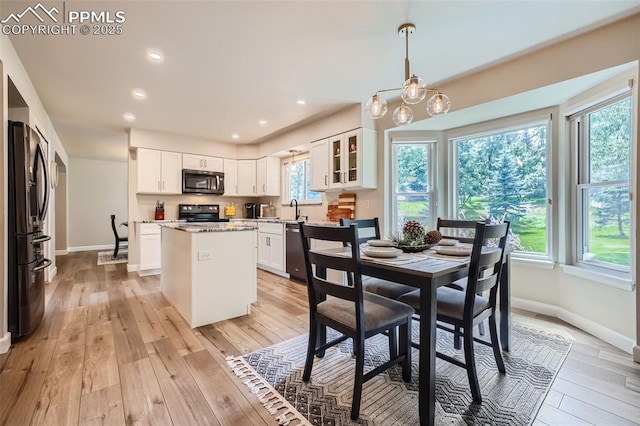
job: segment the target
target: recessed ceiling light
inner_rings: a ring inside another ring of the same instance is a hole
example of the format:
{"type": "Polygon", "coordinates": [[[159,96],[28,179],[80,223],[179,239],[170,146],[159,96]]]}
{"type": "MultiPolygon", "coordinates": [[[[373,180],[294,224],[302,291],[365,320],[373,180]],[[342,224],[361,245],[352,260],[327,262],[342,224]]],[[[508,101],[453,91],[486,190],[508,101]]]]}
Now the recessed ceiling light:
{"type": "Polygon", "coordinates": [[[240,136],[238,135],[240,134],[234,133],[230,136],[234,139],[239,139],[240,136]]]}
{"type": "Polygon", "coordinates": [[[267,123],[267,121],[263,119],[260,119],[259,122],[260,125],[266,125],[267,123]]]}
{"type": "Polygon", "coordinates": [[[297,103],[299,105],[305,105],[306,103],[306,101],[301,99],[302,100],[298,100],[297,103]]]}
{"type": "Polygon", "coordinates": [[[131,122],[135,121],[136,118],[134,114],[130,113],[125,113],[123,116],[123,117],[126,121],[131,122]]]}
{"type": "Polygon", "coordinates": [[[162,54],[156,51],[147,51],[147,58],[153,62],[162,62],[163,58],[162,54]]]}
{"type": "Polygon", "coordinates": [[[135,99],[142,100],[146,98],[146,94],[144,91],[137,89],[136,89],[132,91],[133,96],[135,99]]]}

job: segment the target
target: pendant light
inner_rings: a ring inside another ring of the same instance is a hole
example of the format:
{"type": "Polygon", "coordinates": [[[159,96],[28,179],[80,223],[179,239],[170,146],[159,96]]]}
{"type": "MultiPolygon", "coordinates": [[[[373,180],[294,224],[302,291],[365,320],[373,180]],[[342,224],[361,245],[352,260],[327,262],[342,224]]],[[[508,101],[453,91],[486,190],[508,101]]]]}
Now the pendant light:
{"type": "Polygon", "coordinates": [[[426,110],[430,116],[435,116],[446,114],[450,109],[450,101],[448,96],[436,89],[428,88],[424,80],[416,75],[410,73],[410,69],[408,55],[409,36],[415,31],[415,25],[410,23],[405,23],[398,28],[398,35],[405,37],[405,80],[400,88],[379,90],[365,103],[365,110],[369,117],[373,119],[378,119],[383,117],[387,111],[387,101],[379,94],[381,93],[400,90],[402,102],[400,106],[396,108],[393,114],[393,121],[398,126],[406,125],[412,122],[413,118],[413,112],[408,105],[414,105],[423,101],[429,92],[435,92],[427,101],[426,110]]]}

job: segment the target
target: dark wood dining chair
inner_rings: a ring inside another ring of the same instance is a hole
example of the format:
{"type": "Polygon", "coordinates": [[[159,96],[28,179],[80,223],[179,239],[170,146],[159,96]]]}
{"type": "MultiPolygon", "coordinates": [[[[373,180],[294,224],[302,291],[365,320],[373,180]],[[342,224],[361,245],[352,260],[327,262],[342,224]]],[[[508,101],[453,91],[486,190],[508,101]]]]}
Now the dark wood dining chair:
{"type": "Polygon", "coordinates": [[[463,243],[473,243],[474,239],[472,234],[476,224],[479,221],[465,220],[456,220],[437,218],[437,227],[436,229],[442,233],[443,237],[451,239],[455,239],[463,243]]]}
{"type": "Polygon", "coordinates": [[[351,417],[355,421],[359,416],[363,384],[381,372],[396,364],[401,364],[403,380],[407,382],[411,380],[411,320],[414,310],[408,305],[374,294],[363,291],[357,226],[354,224],[348,227],[328,227],[307,225],[300,222],[300,228],[307,275],[310,319],[310,326],[307,353],[303,376],[303,381],[308,382],[311,377],[314,356],[323,357],[326,349],[350,338],[353,339],[356,362],[351,417]],[[389,361],[364,374],[365,339],[384,332],[388,332],[389,344],[389,361]],[[348,244],[350,256],[325,254],[311,250],[310,246],[311,240],[317,240],[339,242],[348,244]],[[338,270],[350,275],[353,286],[332,282],[326,277],[326,269],[338,270]],[[339,337],[327,343],[326,331],[327,326],[343,334],[339,337]],[[399,340],[397,337],[399,327],[399,340]]]}
{"type": "MultiPolygon", "coordinates": [[[[410,286],[389,281],[378,278],[363,276],[363,288],[365,291],[389,298],[396,299],[402,295],[415,290],[415,288],[410,286]]],[[[358,225],[358,245],[365,243],[370,240],[375,239],[381,239],[378,216],[370,219],[360,219],[354,220],[340,219],[340,226],[349,226],[352,224],[358,225]]]]}
{"type": "Polygon", "coordinates": [[[128,237],[123,237],[119,236],[119,235],[115,221],[116,216],[115,215],[111,215],[111,224],[115,239],[115,246],[113,256],[114,260],[117,256],[119,251],[121,241],[122,242],[128,242],[128,237]]]}
{"type": "MultiPolygon", "coordinates": [[[[437,357],[466,369],[473,399],[477,404],[482,402],[480,388],[477,376],[474,352],[474,341],[492,347],[496,363],[499,371],[504,374],[505,369],[496,327],[496,304],[498,285],[502,268],[503,255],[509,226],[509,222],[498,224],[486,224],[479,221],[476,225],[466,288],[465,292],[448,287],[441,287],[437,289],[437,314],[438,328],[454,333],[458,330],[462,330],[464,346],[464,362],[441,353],[436,353],[437,357]],[[489,319],[490,343],[473,337],[473,327],[486,319],[489,319]],[[499,239],[499,247],[487,247],[485,242],[489,239],[499,239]],[[489,290],[489,298],[482,297],[478,294],[489,290]],[[451,328],[442,324],[450,324],[451,328]]],[[[420,314],[420,294],[418,290],[400,297],[399,300],[412,306],[420,314]]]]}

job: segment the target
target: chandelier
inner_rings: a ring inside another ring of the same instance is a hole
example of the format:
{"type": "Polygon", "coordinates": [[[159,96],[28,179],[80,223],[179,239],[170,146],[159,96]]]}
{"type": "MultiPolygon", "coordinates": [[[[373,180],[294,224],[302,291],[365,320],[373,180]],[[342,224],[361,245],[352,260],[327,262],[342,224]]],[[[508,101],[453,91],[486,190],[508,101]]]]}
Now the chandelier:
{"type": "Polygon", "coordinates": [[[435,116],[446,114],[450,108],[450,101],[448,96],[436,89],[428,88],[424,80],[414,74],[410,76],[410,69],[408,55],[409,36],[415,32],[415,25],[410,23],[405,23],[398,28],[398,35],[405,37],[405,82],[398,88],[379,90],[366,102],[365,109],[369,117],[373,119],[378,119],[384,116],[387,111],[387,102],[380,94],[386,92],[396,91],[401,90],[402,104],[393,112],[393,122],[398,126],[406,125],[412,122],[413,118],[413,112],[408,105],[417,104],[425,99],[428,92],[435,92],[427,101],[427,113],[431,116],[435,116]]]}

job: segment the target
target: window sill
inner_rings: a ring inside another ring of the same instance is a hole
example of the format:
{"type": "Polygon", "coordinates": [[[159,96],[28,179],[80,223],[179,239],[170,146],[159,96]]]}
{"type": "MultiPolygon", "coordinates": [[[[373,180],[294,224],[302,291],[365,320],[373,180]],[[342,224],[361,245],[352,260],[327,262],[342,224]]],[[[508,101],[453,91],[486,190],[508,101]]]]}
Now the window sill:
{"type": "Polygon", "coordinates": [[[623,290],[631,292],[635,289],[635,283],[630,279],[618,277],[600,272],[572,265],[561,265],[562,270],[567,274],[582,278],[602,284],[614,287],[623,290]]]}
{"type": "Polygon", "coordinates": [[[510,262],[512,266],[520,266],[532,268],[537,269],[551,270],[555,269],[556,263],[552,261],[544,259],[540,259],[522,258],[511,256],[510,262]]]}

